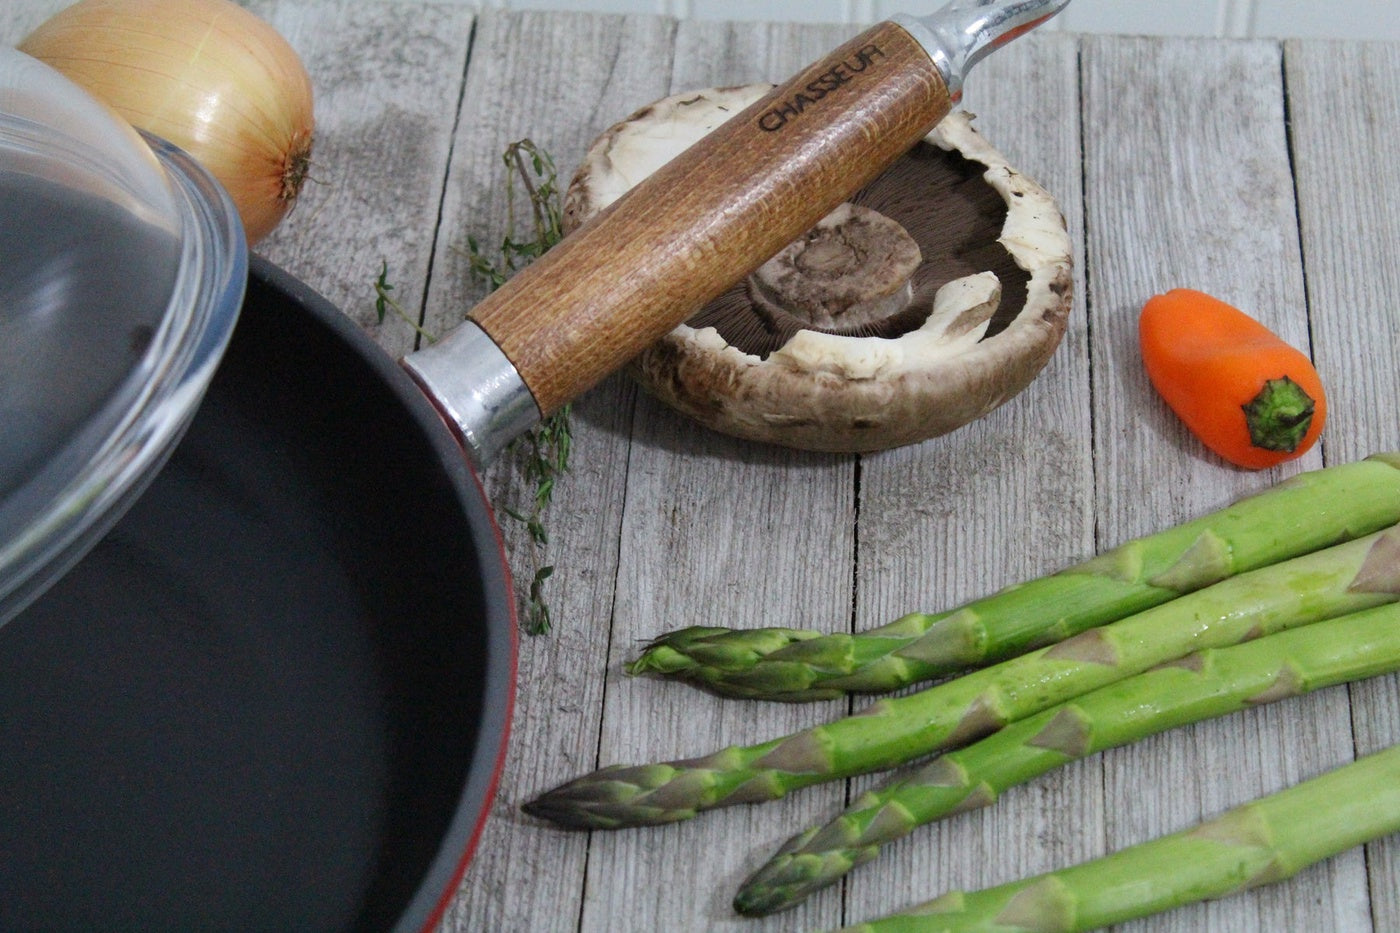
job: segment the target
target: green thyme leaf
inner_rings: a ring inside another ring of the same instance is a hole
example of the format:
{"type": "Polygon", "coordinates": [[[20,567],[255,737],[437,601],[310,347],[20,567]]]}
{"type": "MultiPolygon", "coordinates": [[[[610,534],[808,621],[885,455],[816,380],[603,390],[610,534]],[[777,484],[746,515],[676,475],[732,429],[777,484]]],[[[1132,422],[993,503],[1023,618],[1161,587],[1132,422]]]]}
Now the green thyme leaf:
{"type": "MultiPolygon", "coordinates": [[[[527,138],[510,144],[502,155],[507,171],[507,230],[494,257],[485,254],[475,236],[466,237],[468,266],[473,279],[493,292],[516,272],[544,254],[562,238],[562,206],[554,160],[527,138]],[[529,239],[517,233],[519,189],[523,189],[528,208],[531,228],[529,239]]],[[[556,489],[558,478],[567,472],[571,447],[570,406],[565,406],[512,443],[508,450],[522,483],[532,488],[529,506],[498,504],[499,510],[524,526],[529,539],[530,581],[525,617],[528,634],[544,634],[552,628],[551,614],[543,596],[544,582],[553,574],[555,567],[543,565],[543,553],[549,541],[544,519],[556,489]]]]}

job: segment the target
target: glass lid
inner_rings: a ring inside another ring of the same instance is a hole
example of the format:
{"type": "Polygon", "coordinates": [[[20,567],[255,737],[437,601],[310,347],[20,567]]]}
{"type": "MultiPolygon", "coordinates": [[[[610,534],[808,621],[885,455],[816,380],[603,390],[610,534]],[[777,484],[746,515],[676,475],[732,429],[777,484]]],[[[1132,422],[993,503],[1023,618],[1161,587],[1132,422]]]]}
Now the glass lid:
{"type": "Polygon", "coordinates": [[[161,466],[193,414],[233,330],[246,282],[246,244],[238,215],[219,185],[185,154],[155,138],[145,138],[55,70],[14,49],[0,48],[0,625],[66,570],[108,529],[161,466]]]}

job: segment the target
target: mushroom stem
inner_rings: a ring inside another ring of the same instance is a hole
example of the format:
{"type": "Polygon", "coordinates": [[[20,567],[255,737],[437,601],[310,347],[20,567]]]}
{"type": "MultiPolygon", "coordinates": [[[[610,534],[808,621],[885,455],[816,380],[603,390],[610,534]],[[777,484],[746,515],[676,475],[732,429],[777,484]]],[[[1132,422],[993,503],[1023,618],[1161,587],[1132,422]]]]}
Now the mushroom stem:
{"type": "Polygon", "coordinates": [[[897,314],[910,304],[913,292],[910,280],[923,258],[917,243],[899,223],[869,208],[846,202],[824,218],[814,228],[762,265],[749,279],[749,291],[759,311],[771,317],[784,313],[818,329],[854,333],[897,314]]]}

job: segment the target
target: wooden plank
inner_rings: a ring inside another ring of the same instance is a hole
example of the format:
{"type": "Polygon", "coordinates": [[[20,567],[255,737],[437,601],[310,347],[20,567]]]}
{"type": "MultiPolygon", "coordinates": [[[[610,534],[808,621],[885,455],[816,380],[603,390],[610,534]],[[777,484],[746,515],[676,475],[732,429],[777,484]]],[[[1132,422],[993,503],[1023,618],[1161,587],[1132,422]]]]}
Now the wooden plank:
{"type": "MultiPolygon", "coordinates": [[[[1400,170],[1392,156],[1400,142],[1394,102],[1400,98],[1400,46],[1330,42],[1288,43],[1285,59],[1302,240],[1315,357],[1329,394],[1329,425],[1323,439],[1328,462],[1349,462],[1380,450],[1400,450],[1400,430],[1395,413],[1400,390],[1400,270],[1394,259],[1400,249],[1400,205],[1384,194],[1400,185],[1400,170]]],[[[1352,725],[1360,755],[1400,742],[1400,678],[1393,676],[1352,688],[1352,725]]],[[[1400,893],[1393,880],[1400,875],[1400,843],[1390,837],[1367,848],[1374,930],[1400,929],[1400,893]]]]}
{"type": "MultiPolygon", "coordinates": [[[[1077,251],[1076,302],[1066,337],[1048,367],[1027,390],[990,415],[951,434],[916,446],[862,458],[857,628],[876,625],[913,610],[944,610],[1009,584],[1057,570],[1094,552],[1087,315],[1083,294],[1082,233],[1077,41],[1069,35],[1039,34],[1020,39],[981,63],[969,78],[965,109],[978,115],[977,126],[1018,167],[1052,191],[1065,213],[1077,251]]],[[[847,921],[866,919],[958,887],[980,887],[1086,857],[1101,836],[1102,793],[1099,762],[1091,760],[1008,794],[994,807],[927,827],[894,845],[876,861],[849,876],[847,921]]],[[[857,781],[861,789],[878,781],[857,781]]]]}
{"type": "MultiPolygon", "coordinates": [[[[708,432],[646,397],[639,399],[631,455],[600,763],[655,761],[704,753],[727,744],[763,740],[815,723],[831,713],[831,704],[809,707],[720,700],[679,685],[627,679],[617,670],[645,639],[686,624],[781,625],[843,629],[849,617],[853,537],[853,459],[757,446],[708,432]]],[[[808,791],[782,802],[710,813],[684,825],[594,835],[588,863],[588,898],[580,927],[585,931],[768,930],[832,925],[839,917],[834,893],[793,914],[763,922],[739,919],[728,904],[739,881],[779,841],[842,799],[840,785],[808,791]]],[[[712,85],[783,79],[840,41],[840,30],[686,22],[678,27],[671,93],[712,85]]],[[[601,116],[598,129],[649,101],[639,96],[632,105],[601,116]]]]}
{"type": "Polygon", "coordinates": [[[246,5],[280,31],[303,59],[313,82],[317,127],[311,179],[292,214],[256,249],[320,291],[367,330],[396,358],[413,348],[417,337],[411,326],[391,314],[378,324],[373,284],[382,267],[387,267],[394,297],[414,318],[418,314],[431,258],[440,195],[451,143],[451,119],[459,97],[473,21],[470,10],[453,5],[424,5],[408,18],[392,4],[368,4],[347,0],[255,0],[246,5]]]}
{"type": "MultiPolygon", "coordinates": [[[[1308,346],[1307,316],[1284,119],[1280,50],[1274,43],[1086,38],[1083,44],[1085,168],[1100,546],[1107,546],[1196,515],[1302,468],[1321,465],[1317,450],[1287,467],[1261,474],[1235,470],[1214,459],[1176,420],[1147,383],[1136,351],[1136,315],[1146,298],[1172,287],[1196,287],[1250,311],[1296,345],[1308,346]]],[[[1331,691],[1170,733],[1106,754],[1105,847],[1114,848],[1180,829],[1227,808],[1349,760],[1352,754],[1345,692],[1331,691]]],[[[1268,929],[1342,930],[1366,900],[1364,864],[1355,852],[1283,884],[1126,926],[1132,930],[1268,929]]]]}
{"type": "MultiPolygon", "coordinates": [[[[544,560],[557,568],[545,591],[556,625],[549,636],[522,638],[516,716],[501,788],[477,856],[441,926],[444,930],[563,931],[577,927],[589,837],[566,833],[522,816],[517,807],[538,792],[592,768],[596,762],[629,442],[633,390],[625,380],[612,379],[579,400],[574,409],[572,469],[555,490],[556,506],[546,519],[551,541],[544,560]]],[[[498,244],[507,231],[506,170],[500,155],[509,143],[529,136],[556,161],[563,185],[603,121],[631,111],[638,95],[660,96],[670,70],[672,21],[655,17],[485,13],[479,19],[443,203],[442,229],[436,251],[426,317],[429,329],[446,330],[484,294],[468,273],[466,236],[475,235],[482,244],[498,244]]],[[[508,457],[485,477],[493,501],[521,503],[527,496],[508,457]]],[[[518,523],[502,519],[518,590],[531,580],[528,543],[518,523]]]]}
{"type": "Polygon", "coordinates": [[[681,23],[677,31],[675,64],[671,80],[671,94],[705,87],[762,82],[777,83],[785,80],[807,63],[817,60],[861,29],[848,25],[817,25],[777,22],[755,23],[733,23],[688,20],[681,23]]]}

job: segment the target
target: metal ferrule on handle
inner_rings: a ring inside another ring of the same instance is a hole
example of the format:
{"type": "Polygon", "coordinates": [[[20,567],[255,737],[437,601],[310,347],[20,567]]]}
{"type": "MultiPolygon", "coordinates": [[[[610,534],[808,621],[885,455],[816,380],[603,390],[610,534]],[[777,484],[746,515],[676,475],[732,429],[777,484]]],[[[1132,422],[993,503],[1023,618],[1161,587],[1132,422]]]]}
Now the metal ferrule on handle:
{"type": "Polygon", "coordinates": [[[475,322],[469,319],[437,342],[404,358],[402,365],[429,397],[455,432],[474,465],[480,468],[492,461],[512,439],[528,430],[542,418],[533,396],[517,369],[496,344],[475,322]]]}
{"type": "Polygon", "coordinates": [[[890,19],[907,30],[923,47],[943,76],[954,103],[961,99],[963,82],[968,71],[991,52],[1037,26],[1063,9],[1070,0],[955,0],[933,14],[920,17],[898,13],[890,19]]]}

